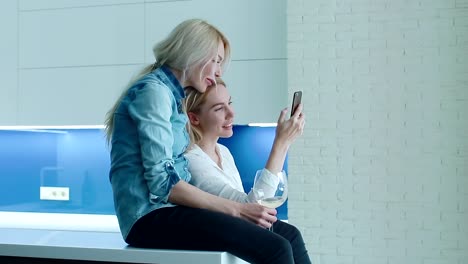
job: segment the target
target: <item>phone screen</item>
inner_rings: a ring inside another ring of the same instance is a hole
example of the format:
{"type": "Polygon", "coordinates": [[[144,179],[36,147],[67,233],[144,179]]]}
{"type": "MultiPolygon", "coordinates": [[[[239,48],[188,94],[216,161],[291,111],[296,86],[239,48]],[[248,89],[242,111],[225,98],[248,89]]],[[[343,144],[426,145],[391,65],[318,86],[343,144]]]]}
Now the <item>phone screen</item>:
{"type": "Polygon", "coordinates": [[[294,92],[292,104],[291,111],[291,116],[293,115],[298,105],[301,103],[302,99],[302,91],[298,91],[294,92]]]}

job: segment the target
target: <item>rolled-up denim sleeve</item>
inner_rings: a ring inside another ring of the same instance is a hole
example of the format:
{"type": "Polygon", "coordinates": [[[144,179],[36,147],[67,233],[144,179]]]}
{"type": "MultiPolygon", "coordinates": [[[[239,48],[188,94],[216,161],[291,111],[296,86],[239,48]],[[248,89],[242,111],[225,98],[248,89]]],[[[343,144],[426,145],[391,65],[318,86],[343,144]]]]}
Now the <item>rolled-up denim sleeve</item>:
{"type": "Polygon", "coordinates": [[[146,180],[149,191],[149,198],[151,203],[161,202],[166,203],[172,188],[181,178],[174,165],[172,146],[174,142],[171,119],[173,112],[175,100],[170,91],[165,87],[151,82],[135,92],[135,97],[129,106],[129,113],[136,124],[139,138],[144,170],[144,179],[146,180]]]}

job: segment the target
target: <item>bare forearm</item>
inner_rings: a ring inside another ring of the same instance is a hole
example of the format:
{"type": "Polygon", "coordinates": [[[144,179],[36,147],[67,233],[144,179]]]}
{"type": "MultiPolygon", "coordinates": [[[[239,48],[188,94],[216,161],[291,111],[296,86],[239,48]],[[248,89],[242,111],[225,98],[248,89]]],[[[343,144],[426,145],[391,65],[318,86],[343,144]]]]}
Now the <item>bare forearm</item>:
{"type": "Polygon", "coordinates": [[[282,171],[282,170],[287,153],[289,146],[287,143],[281,141],[276,138],[275,138],[272,149],[270,153],[269,157],[265,166],[265,168],[269,170],[270,172],[275,173],[282,171]]]}
{"type": "Polygon", "coordinates": [[[233,216],[240,217],[240,210],[239,208],[240,204],[236,202],[216,196],[203,191],[196,187],[188,183],[183,181],[179,181],[172,189],[168,200],[172,203],[189,207],[205,209],[224,213],[233,216]]]}
{"type": "Polygon", "coordinates": [[[277,125],[275,138],[269,158],[265,167],[268,170],[273,173],[281,172],[282,170],[289,146],[293,143],[297,136],[302,135],[303,126],[305,121],[303,115],[301,118],[302,112],[302,105],[299,105],[297,110],[295,114],[290,119],[286,120],[286,110],[288,109],[283,109],[280,114],[277,125]]]}
{"type": "Polygon", "coordinates": [[[243,204],[215,196],[205,192],[183,181],[179,181],[172,189],[169,197],[169,201],[175,204],[196,208],[206,209],[223,213],[250,221],[257,225],[267,228],[271,226],[271,224],[277,220],[276,215],[276,210],[267,208],[255,203],[243,203],[243,204]]]}

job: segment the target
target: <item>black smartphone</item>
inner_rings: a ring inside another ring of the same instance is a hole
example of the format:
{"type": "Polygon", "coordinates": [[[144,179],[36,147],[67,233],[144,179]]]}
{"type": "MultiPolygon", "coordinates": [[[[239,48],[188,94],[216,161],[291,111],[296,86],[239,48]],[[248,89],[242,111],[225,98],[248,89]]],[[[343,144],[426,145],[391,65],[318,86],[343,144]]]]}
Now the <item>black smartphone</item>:
{"type": "Polygon", "coordinates": [[[293,115],[298,105],[301,103],[302,99],[302,91],[296,91],[295,93],[294,91],[292,104],[291,111],[291,116],[293,115]]]}

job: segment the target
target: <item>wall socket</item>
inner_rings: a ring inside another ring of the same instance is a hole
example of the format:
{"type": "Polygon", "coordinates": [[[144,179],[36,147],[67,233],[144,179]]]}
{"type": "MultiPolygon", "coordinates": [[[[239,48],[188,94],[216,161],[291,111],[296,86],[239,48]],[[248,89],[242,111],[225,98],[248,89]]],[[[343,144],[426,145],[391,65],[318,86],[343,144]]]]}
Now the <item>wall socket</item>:
{"type": "Polygon", "coordinates": [[[69,187],[51,187],[41,186],[40,189],[40,200],[54,200],[65,201],[69,201],[69,187]]]}

